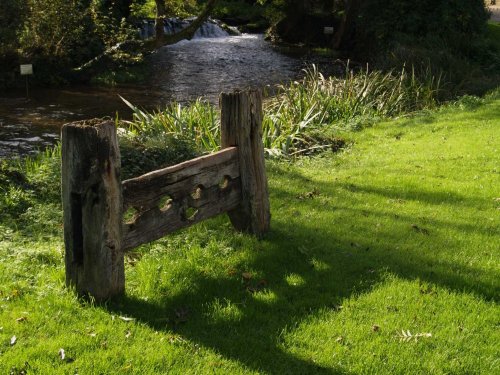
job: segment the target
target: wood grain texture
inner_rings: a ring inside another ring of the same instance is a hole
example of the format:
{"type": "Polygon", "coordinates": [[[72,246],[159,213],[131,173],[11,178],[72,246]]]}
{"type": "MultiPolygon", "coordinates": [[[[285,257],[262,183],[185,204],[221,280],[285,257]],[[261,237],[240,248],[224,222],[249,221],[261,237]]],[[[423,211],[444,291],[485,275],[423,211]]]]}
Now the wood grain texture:
{"type": "Polygon", "coordinates": [[[155,207],[162,198],[169,195],[172,199],[177,199],[183,196],[187,193],[191,193],[197,186],[201,185],[205,187],[209,187],[217,184],[226,176],[235,179],[239,177],[239,166],[238,154],[236,148],[230,147],[215,153],[190,160],[176,165],[152,172],[146,174],[123,182],[124,208],[133,207],[139,210],[155,207]]]}
{"type": "Polygon", "coordinates": [[[218,215],[233,209],[239,205],[241,200],[241,195],[240,178],[235,178],[227,181],[226,187],[222,188],[217,184],[208,188],[203,188],[198,195],[199,197],[193,198],[190,193],[193,190],[187,190],[185,195],[174,200],[165,208],[161,208],[157,206],[152,207],[137,214],[131,222],[125,224],[123,229],[124,237],[122,247],[123,251],[128,251],[142,244],[156,240],[168,234],[195,224],[204,220],[218,215]],[[195,211],[190,218],[190,210],[195,211]]]}
{"type": "Polygon", "coordinates": [[[262,142],[262,97],[260,91],[253,90],[242,92],[238,91],[228,94],[223,93],[220,97],[221,115],[221,147],[237,146],[241,180],[242,202],[238,208],[228,213],[234,227],[239,230],[250,232],[260,238],[270,229],[270,209],[267,178],[265,170],[264,150],[262,142]]]}
{"type": "Polygon", "coordinates": [[[116,136],[116,129],[113,122],[102,122],[91,125],[83,122],[64,125],[62,129],[62,194],[63,202],[66,278],[67,285],[74,286],[80,295],[90,294],[98,300],[106,299],[124,291],[124,261],[121,249],[122,233],[122,200],[120,174],[120,154],[116,136]]]}

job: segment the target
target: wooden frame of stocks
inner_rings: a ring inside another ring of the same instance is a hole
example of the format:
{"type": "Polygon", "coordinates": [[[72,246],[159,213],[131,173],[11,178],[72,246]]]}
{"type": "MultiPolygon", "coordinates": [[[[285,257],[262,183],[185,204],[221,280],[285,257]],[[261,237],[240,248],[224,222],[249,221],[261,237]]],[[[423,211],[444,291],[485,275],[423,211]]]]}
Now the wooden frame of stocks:
{"type": "Polygon", "coordinates": [[[124,253],[144,243],[151,242],[179,229],[190,226],[205,219],[227,212],[234,227],[238,230],[251,233],[261,238],[270,226],[270,210],[262,140],[262,100],[260,91],[252,90],[221,95],[221,151],[142,175],[122,182],[120,178],[120,155],[115,124],[109,121],[92,124],[81,122],[67,124],[62,127],[62,193],[64,216],[64,228],[66,284],[76,288],[78,295],[91,295],[97,300],[104,300],[125,291],[124,253]],[[131,220],[124,222],[124,212],[131,208],[137,211],[131,220]]]}

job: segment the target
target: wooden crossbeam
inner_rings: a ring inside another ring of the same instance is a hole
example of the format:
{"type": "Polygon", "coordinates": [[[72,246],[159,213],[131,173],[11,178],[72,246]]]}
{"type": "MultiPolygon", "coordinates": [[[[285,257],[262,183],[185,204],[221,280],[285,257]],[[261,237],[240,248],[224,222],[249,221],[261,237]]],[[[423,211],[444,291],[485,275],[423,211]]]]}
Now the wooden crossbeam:
{"type": "Polygon", "coordinates": [[[221,151],[160,170],[156,171],[122,182],[123,190],[124,208],[133,207],[136,211],[135,217],[124,225],[123,233],[124,237],[122,247],[123,251],[127,251],[144,243],[151,242],[179,229],[187,227],[206,219],[234,209],[241,203],[241,187],[239,166],[238,151],[236,147],[231,147],[221,151]],[[163,206],[160,204],[166,200],[163,206]]]}

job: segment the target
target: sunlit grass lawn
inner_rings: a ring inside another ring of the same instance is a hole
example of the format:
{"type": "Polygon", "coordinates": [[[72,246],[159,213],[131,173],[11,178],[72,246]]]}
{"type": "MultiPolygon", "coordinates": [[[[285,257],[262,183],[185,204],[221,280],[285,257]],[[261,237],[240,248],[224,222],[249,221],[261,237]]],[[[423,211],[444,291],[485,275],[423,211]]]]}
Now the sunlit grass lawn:
{"type": "Polygon", "coordinates": [[[16,220],[1,219],[0,230],[0,373],[78,374],[151,373],[287,373],[500,374],[500,210],[500,99],[490,99],[482,106],[467,110],[455,107],[377,125],[357,133],[345,134],[354,144],[343,152],[294,162],[267,162],[272,206],[272,230],[263,242],[233,232],[226,218],[218,218],[139,249],[136,256],[126,259],[127,296],[100,306],[78,301],[72,292],[65,289],[59,205],[42,200],[16,220]],[[66,352],[64,361],[58,353],[61,347],[66,352]]]}

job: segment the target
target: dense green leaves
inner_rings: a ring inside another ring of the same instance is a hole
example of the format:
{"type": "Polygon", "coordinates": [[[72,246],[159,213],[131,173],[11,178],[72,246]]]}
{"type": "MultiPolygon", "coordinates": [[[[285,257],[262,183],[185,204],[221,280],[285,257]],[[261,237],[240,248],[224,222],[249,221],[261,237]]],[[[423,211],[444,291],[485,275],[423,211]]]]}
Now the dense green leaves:
{"type": "Polygon", "coordinates": [[[0,88],[8,82],[13,80],[15,75],[14,70],[17,66],[19,62],[18,55],[16,51],[19,46],[18,35],[22,27],[25,15],[25,1],[21,0],[2,0],[0,3],[0,88]]]}
{"type": "Polygon", "coordinates": [[[22,26],[26,7],[25,1],[21,0],[2,0],[0,3],[0,56],[6,53],[13,49],[17,48],[17,35],[22,26]]]}
{"type": "Polygon", "coordinates": [[[91,58],[102,49],[102,44],[96,36],[89,9],[79,0],[27,0],[29,10],[23,30],[20,36],[21,55],[36,66],[36,79],[43,82],[57,82],[66,77],[64,73],[71,69],[76,62],[91,58]],[[57,76],[53,73],[57,71],[57,76]]]}
{"type": "Polygon", "coordinates": [[[461,49],[468,50],[468,44],[486,31],[486,23],[488,16],[482,0],[423,0],[419,1],[383,0],[369,0],[361,3],[357,21],[356,36],[365,47],[374,42],[376,46],[396,40],[411,41],[416,44],[432,39],[437,43],[441,40],[446,42],[448,47],[455,50],[461,49]]]}
{"type": "MultiPolygon", "coordinates": [[[[0,71],[0,87],[10,85],[19,77],[17,71],[19,63],[25,61],[34,64],[35,68],[34,80],[39,83],[50,84],[65,82],[73,79],[72,70],[100,54],[106,49],[124,41],[133,39],[138,35],[126,18],[130,15],[132,0],[109,1],[100,0],[2,0],[0,4],[0,71]]],[[[131,59],[126,53],[112,58],[119,60],[131,59]]]]}

